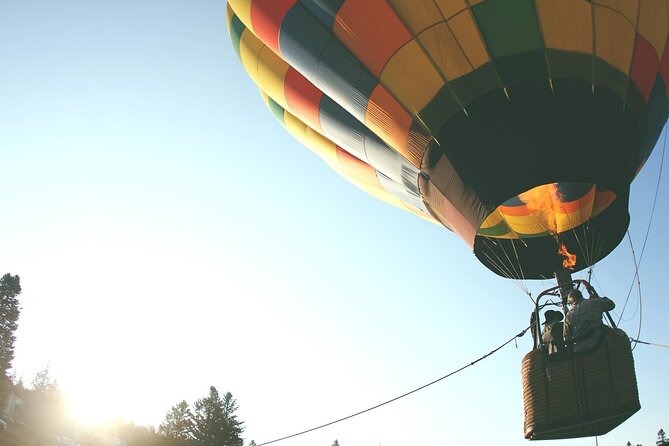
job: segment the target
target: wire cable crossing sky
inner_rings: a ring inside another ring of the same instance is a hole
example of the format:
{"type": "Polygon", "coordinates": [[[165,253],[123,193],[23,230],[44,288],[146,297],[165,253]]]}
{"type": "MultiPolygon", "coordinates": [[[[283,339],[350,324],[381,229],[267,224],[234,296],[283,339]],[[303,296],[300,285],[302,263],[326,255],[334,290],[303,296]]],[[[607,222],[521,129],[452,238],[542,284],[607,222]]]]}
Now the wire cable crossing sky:
{"type": "Polygon", "coordinates": [[[258,443],[258,446],[261,446],[274,443],[312,432],[341,422],[363,414],[379,408],[399,400],[427,388],[468,368],[489,357],[516,339],[522,337],[530,327],[527,327],[518,334],[492,350],[488,353],[465,365],[439,378],[417,388],[391,399],[366,409],[338,419],[300,432],[262,443],[258,443]]]}

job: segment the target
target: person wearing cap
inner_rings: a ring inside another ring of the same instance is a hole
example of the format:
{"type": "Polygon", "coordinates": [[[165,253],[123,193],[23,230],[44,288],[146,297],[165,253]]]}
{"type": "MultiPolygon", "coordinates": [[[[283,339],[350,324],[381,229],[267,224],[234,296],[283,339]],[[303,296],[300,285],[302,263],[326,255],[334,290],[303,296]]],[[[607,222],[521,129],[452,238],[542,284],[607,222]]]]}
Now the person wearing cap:
{"type": "Polygon", "coordinates": [[[605,297],[598,297],[591,295],[588,299],[584,299],[582,294],[578,289],[573,289],[568,294],[567,301],[571,308],[566,316],[565,323],[567,338],[573,339],[574,343],[574,352],[587,351],[595,347],[599,340],[603,326],[602,319],[603,313],[615,309],[615,303],[611,300],[605,297]]]}
{"type": "Polygon", "coordinates": [[[553,310],[547,310],[544,314],[545,319],[544,326],[542,333],[542,343],[547,346],[547,350],[549,354],[558,353],[562,351],[564,346],[563,331],[563,325],[562,321],[564,316],[562,312],[553,310]]]}

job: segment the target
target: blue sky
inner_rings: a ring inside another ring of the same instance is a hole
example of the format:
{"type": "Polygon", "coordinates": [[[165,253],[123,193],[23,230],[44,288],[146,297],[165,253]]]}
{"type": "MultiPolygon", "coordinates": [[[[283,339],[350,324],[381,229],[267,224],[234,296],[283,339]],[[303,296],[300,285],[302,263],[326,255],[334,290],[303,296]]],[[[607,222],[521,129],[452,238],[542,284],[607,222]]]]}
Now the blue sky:
{"type": "MultiPolygon", "coordinates": [[[[246,422],[245,438],[260,443],[342,417],[403,393],[471,362],[511,338],[527,325],[532,303],[521,288],[526,285],[534,296],[550,282],[515,284],[485,270],[461,240],[445,230],[375,200],[350,185],[286,133],[265,106],[228,42],[224,1],[62,1],[0,0],[0,187],[4,190],[0,271],[21,275],[24,292],[14,366],[27,381],[47,364],[76,409],[94,421],[118,414],[141,423],[158,424],[171,405],[205,396],[210,385],[232,392],[240,404],[239,417],[246,422]]],[[[479,445],[494,437],[502,444],[523,444],[520,362],[531,345],[528,334],[472,368],[398,402],[324,430],[286,441],[284,445],[329,445],[336,437],[343,446],[367,445],[448,444],[479,445]]],[[[669,429],[669,402],[665,374],[669,367],[668,349],[639,345],[634,351],[643,410],[599,441],[599,445],[652,444],[659,428],[669,429]]],[[[666,264],[669,175],[663,173],[649,240],[641,263],[642,340],[669,345],[665,326],[669,310],[663,286],[666,264]]],[[[638,259],[646,231],[660,168],[660,145],[632,187],[630,232],[638,259]]],[[[594,269],[595,286],[622,306],[635,271],[627,239],[594,269]]],[[[639,298],[635,288],[620,326],[632,335],[639,327],[639,298]]],[[[559,442],[568,445],[593,445],[594,438],[559,442]]]]}

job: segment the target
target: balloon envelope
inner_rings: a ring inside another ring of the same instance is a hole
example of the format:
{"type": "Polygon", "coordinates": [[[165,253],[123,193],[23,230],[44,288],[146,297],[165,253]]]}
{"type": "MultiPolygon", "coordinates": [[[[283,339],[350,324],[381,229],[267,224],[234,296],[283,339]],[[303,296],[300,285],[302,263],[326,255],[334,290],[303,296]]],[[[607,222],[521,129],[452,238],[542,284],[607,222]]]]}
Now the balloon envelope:
{"type": "Polygon", "coordinates": [[[575,271],[601,260],[619,244],[629,224],[628,203],[630,183],[648,158],[667,119],[669,70],[669,5],[668,1],[500,0],[228,0],[228,20],[231,38],[244,67],[259,87],[268,107],[289,131],[344,177],[370,194],[448,228],[470,245],[478,259],[495,273],[512,278],[549,278],[568,259],[560,247],[576,255],[575,271]]]}

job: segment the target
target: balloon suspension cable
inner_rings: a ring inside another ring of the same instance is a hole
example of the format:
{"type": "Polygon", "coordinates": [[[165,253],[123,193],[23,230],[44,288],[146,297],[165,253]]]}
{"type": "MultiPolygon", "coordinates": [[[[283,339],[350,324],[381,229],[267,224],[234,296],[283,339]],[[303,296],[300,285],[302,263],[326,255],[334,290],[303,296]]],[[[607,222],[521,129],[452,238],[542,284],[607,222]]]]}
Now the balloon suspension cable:
{"type": "MultiPolygon", "coordinates": [[[[637,262],[631,236],[628,229],[627,235],[630,246],[635,272],[632,283],[629,290],[622,310],[620,315],[618,319],[618,325],[622,318],[626,308],[635,282],[633,281],[636,279],[638,298],[639,319],[638,328],[636,338],[637,340],[640,336],[642,324],[642,295],[640,279],[639,274],[639,262],[637,262]]],[[[633,351],[637,344],[635,343],[632,349],[633,351]]]]}
{"type": "MultiPolygon", "coordinates": [[[[517,250],[513,239],[511,239],[511,245],[513,249],[518,266],[519,270],[521,274],[521,279],[519,282],[519,287],[528,297],[533,304],[537,304],[536,303],[528,287],[525,282],[525,278],[524,274],[517,250]]],[[[527,249],[527,244],[521,239],[519,239],[524,245],[527,249]]]]}
{"type": "MultiPolygon", "coordinates": [[[[638,282],[639,302],[639,321],[637,334],[636,339],[639,339],[641,335],[642,323],[643,310],[642,299],[641,288],[640,281],[638,282]]],[[[632,348],[632,350],[634,350],[638,344],[638,342],[636,342],[632,348]]]]}
{"type": "Polygon", "coordinates": [[[500,275],[511,280],[517,287],[532,299],[527,286],[523,280],[515,279],[516,273],[509,268],[502,258],[498,255],[496,250],[490,247],[491,242],[494,245],[499,247],[504,254],[508,261],[508,265],[513,269],[513,265],[508,255],[502,246],[496,243],[494,239],[487,237],[481,238],[488,247],[490,252],[493,254],[495,258],[491,257],[491,255],[486,252],[482,252],[488,260],[495,268],[500,275]]]}
{"type": "Polygon", "coordinates": [[[594,265],[591,265],[588,271],[588,277],[587,282],[591,284],[592,284],[593,280],[596,284],[595,288],[601,290],[599,291],[603,291],[604,288],[600,283],[596,274],[595,273],[594,269],[594,265]]]}
{"type": "Polygon", "coordinates": [[[445,375],[419,387],[391,399],[368,408],[324,424],[273,440],[256,444],[258,446],[267,445],[315,431],[341,422],[363,414],[389,404],[431,386],[462,371],[489,357],[518,338],[523,336],[531,328],[528,326],[517,334],[505,342],[488,353],[465,365],[445,375]]]}
{"type": "Polygon", "coordinates": [[[628,237],[634,262],[635,272],[626,297],[625,303],[618,320],[618,324],[622,318],[632,292],[635,283],[636,281],[638,292],[640,313],[638,334],[637,335],[637,339],[639,338],[641,329],[641,311],[642,303],[641,286],[639,276],[639,270],[647,244],[654,215],[661,182],[662,175],[667,144],[667,128],[665,124],[662,153],[658,175],[651,212],[638,262],[636,260],[629,229],[627,232],[628,237]]]}
{"type": "Polygon", "coordinates": [[[515,257],[516,260],[518,264],[518,268],[520,272],[520,277],[524,282],[525,278],[521,262],[520,261],[516,247],[512,238],[511,240],[511,246],[512,246],[515,257]]]}
{"type": "Polygon", "coordinates": [[[637,284],[637,286],[640,290],[640,280],[638,272],[639,272],[639,264],[636,260],[636,254],[630,232],[628,229],[627,233],[627,237],[630,248],[630,253],[632,257],[634,270],[634,274],[622,309],[618,319],[619,324],[626,309],[633,289],[635,284],[637,284]]]}

